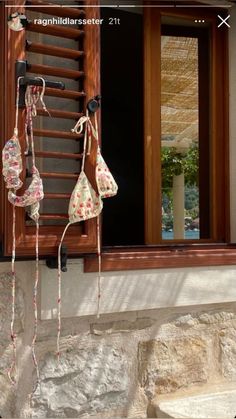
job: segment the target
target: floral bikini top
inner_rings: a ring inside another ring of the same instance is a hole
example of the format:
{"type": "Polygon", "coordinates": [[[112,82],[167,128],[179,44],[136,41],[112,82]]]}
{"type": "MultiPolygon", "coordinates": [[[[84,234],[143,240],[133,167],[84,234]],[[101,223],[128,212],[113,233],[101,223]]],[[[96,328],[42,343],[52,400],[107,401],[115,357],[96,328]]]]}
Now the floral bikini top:
{"type": "MultiPolygon", "coordinates": [[[[29,186],[26,190],[23,195],[20,196],[16,195],[16,191],[21,188],[23,184],[20,178],[20,175],[22,171],[22,165],[21,148],[18,136],[19,90],[20,80],[24,77],[19,77],[17,83],[16,112],[16,118],[14,132],[13,136],[5,145],[2,152],[3,169],[2,171],[7,188],[10,189],[8,193],[8,200],[12,205],[20,207],[30,207],[29,216],[35,220],[39,218],[39,201],[43,199],[44,195],[43,190],[43,183],[35,164],[35,159],[34,146],[33,133],[32,114],[34,114],[34,105],[32,98],[32,87],[28,85],[25,96],[26,108],[26,123],[30,133],[30,142],[32,153],[32,180],[29,186]]],[[[45,83],[43,78],[37,78],[43,81],[43,88],[40,97],[42,103],[44,104],[43,100],[43,96],[45,89],[45,83]]],[[[27,140],[27,150],[29,145],[27,140]]]]}
{"type": "Polygon", "coordinates": [[[82,159],[81,172],[78,178],[77,182],[71,195],[68,212],[70,224],[76,222],[86,220],[98,216],[101,212],[103,207],[102,198],[112,197],[117,194],[118,187],[112,175],[101,154],[99,144],[97,149],[96,168],[95,172],[97,188],[98,188],[98,195],[95,191],[89,181],[84,171],[85,160],[87,152],[87,142],[89,142],[88,146],[88,150],[90,150],[92,137],[98,142],[98,130],[96,114],[95,115],[95,128],[93,125],[87,111],[86,116],[85,117],[81,117],[73,129],[72,132],[79,134],[83,131],[83,127],[85,126],[84,146],[82,159]]]}

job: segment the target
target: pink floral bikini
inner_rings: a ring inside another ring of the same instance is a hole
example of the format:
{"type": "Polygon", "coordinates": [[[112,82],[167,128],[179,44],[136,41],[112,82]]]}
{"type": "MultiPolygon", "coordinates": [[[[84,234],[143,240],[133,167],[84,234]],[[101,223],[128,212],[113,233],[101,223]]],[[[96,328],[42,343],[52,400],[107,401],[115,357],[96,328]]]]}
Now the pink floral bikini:
{"type": "Polygon", "coordinates": [[[62,244],[67,230],[70,225],[77,222],[87,220],[91,218],[97,217],[97,248],[99,269],[98,276],[97,314],[99,318],[99,311],[101,292],[101,288],[100,284],[101,278],[101,255],[100,232],[100,223],[99,216],[102,210],[103,206],[102,198],[112,197],[117,194],[118,187],[109,169],[101,155],[99,145],[97,117],[94,114],[95,126],[93,125],[87,109],[86,114],[87,115],[80,118],[72,130],[75,134],[80,134],[84,131],[84,141],[83,154],[80,174],[71,196],[68,209],[69,221],[62,235],[58,250],[58,324],[57,347],[57,355],[59,360],[60,352],[60,347],[59,343],[61,330],[61,256],[60,258],[62,244]],[[97,141],[98,147],[96,162],[96,168],[95,172],[98,195],[95,191],[89,181],[84,171],[86,155],[90,153],[91,143],[93,140],[97,141]]]}
{"type": "MultiPolygon", "coordinates": [[[[35,249],[36,255],[35,281],[34,286],[34,298],[33,300],[35,320],[34,325],[34,334],[31,346],[33,361],[36,369],[37,377],[37,385],[39,381],[39,370],[35,352],[35,343],[37,335],[37,320],[38,316],[37,303],[37,296],[39,276],[39,258],[38,245],[39,223],[39,201],[43,199],[44,195],[43,190],[43,184],[35,164],[35,159],[32,116],[36,116],[36,104],[37,100],[35,99],[32,86],[27,87],[25,96],[26,110],[26,123],[25,132],[30,132],[30,143],[32,154],[32,180],[29,186],[26,190],[23,195],[17,195],[16,191],[22,187],[23,183],[20,178],[22,170],[22,164],[21,149],[18,137],[19,100],[20,80],[24,77],[19,77],[17,81],[16,108],[16,115],[15,126],[13,136],[5,145],[2,152],[3,169],[2,171],[6,185],[9,190],[8,195],[8,201],[12,204],[13,212],[12,243],[12,307],[11,330],[11,336],[13,348],[13,359],[12,364],[8,372],[9,379],[14,385],[16,382],[16,335],[14,331],[15,309],[15,291],[16,285],[15,262],[15,258],[16,240],[15,236],[16,216],[16,207],[29,207],[29,216],[36,222],[36,245],[35,249]]],[[[45,108],[43,97],[45,89],[45,84],[44,79],[38,78],[42,81],[43,87],[41,95],[37,94],[45,108]]],[[[27,140],[27,152],[29,147],[27,140]]]]}

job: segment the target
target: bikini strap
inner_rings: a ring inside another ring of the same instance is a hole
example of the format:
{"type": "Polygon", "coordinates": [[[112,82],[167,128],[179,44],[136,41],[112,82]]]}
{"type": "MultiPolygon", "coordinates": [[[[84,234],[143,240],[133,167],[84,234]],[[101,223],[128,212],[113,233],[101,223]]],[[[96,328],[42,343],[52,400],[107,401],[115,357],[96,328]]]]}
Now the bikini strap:
{"type": "Polygon", "coordinates": [[[16,107],[15,122],[14,135],[17,136],[18,136],[18,128],[19,112],[19,103],[20,87],[20,80],[25,77],[23,76],[21,76],[17,78],[16,93],[16,107]]]}
{"type": "Polygon", "coordinates": [[[43,84],[42,90],[40,94],[40,100],[43,107],[43,110],[48,113],[48,114],[51,118],[51,115],[46,106],[44,101],[44,97],[46,86],[46,84],[44,78],[40,77],[38,77],[36,78],[42,80],[42,84],[43,84]]]}
{"type": "Polygon", "coordinates": [[[88,111],[86,111],[86,116],[83,123],[85,122],[84,140],[83,150],[83,154],[81,168],[81,172],[85,171],[84,170],[86,154],[87,144],[88,128],[89,120],[88,111]]]}
{"type": "Polygon", "coordinates": [[[60,345],[61,325],[61,249],[64,238],[67,231],[67,230],[71,224],[71,222],[69,222],[66,226],[64,230],[59,244],[58,251],[58,290],[57,309],[57,317],[58,321],[57,336],[57,349],[56,353],[58,362],[59,364],[60,356],[60,345]]]}

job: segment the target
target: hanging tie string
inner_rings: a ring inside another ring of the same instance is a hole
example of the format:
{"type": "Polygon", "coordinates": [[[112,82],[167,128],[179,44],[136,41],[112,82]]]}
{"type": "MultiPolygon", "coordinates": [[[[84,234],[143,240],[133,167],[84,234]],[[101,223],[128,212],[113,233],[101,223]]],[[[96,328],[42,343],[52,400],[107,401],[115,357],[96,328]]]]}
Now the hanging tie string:
{"type": "Polygon", "coordinates": [[[87,109],[86,111],[86,116],[81,117],[77,122],[73,129],[71,131],[74,133],[78,134],[78,135],[82,133],[84,129],[85,135],[86,135],[88,140],[87,155],[89,155],[91,150],[92,137],[92,133],[96,139],[97,137],[96,131],[89,116],[89,113],[87,109]],[[84,127],[85,124],[85,129],[84,127]]]}
{"type": "MultiPolygon", "coordinates": [[[[36,255],[35,268],[35,278],[33,296],[34,321],[34,333],[32,341],[31,346],[32,357],[36,372],[37,379],[35,387],[32,393],[34,393],[40,381],[38,362],[36,357],[35,350],[35,344],[37,337],[38,319],[37,296],[38,292],[39,272],[39,254],[38,250],[39,230],[39,216],[36,215],[35,219],[36,225],[35,251],[36,255]]],[[[30,143],[32,154],[32,163],[33,169],[35,166],[35,152],[34,148],[33,127],[33,121],[32,117],[33,105],[32,91],[31,86],[28,86],[26,93],[26,101],[28,121],[29,125],[28,125],[30,133],[30,143]]]]}
{"type": "Polygon", "coordinates": [[[12,349],[13,353],[12,358],[12,362],[10,367],[8,371],[8,376],[10,381],[13,385],[16,384],[16,335],[14,331],[15,313],[15,303],[16,285],[15,262],[15,249],[16,245],[15,234],[16,216],[15,205],[13,205],[12,210],[13,219],[12,230],[12,251],[11,272],[12,276],[11,287],[11,299],[12,297],[11,306],[11,319],[10,332],[12,344],[12,349]]]}
{"type": "MultiPolygon", "coordinates": [[[[94,127],[89,115],[88,109],[86,112],[86,116],[80,118],[73,129],[71,131],[78,134],[81,134],[83,130],[85,124],[85,139],[87,143],[87,135],[88,137],[88,150],[87,154],[91,153],[90,152],[91,148],[92,134],[98,143],[98,125],[96,112],[94,116],[95,125],[94,127]]],[[[101,232],[100,225],[100,215],[97,218],[97,243],[98,265],[97,288],[97,312],[96,314],[98,319],[100,316],[100,311],[101,289],[101,245],[100,236],[101,232]]],[[[84,148],[83,154],[82,171],[84,168],[85,150],[84,148]]]]}
{"type": "MultiPolygon", "coordinates": [[[[101,291],[101,242],[101,235],[100,220],[100,216],[98,216],[97,219],[97,245],[98,263],[98,267],[97,286],[97,318],[101,317],[100,316],[100,311],[101,291]]],[[[97,116],[95,112],[94,116],[95,128],[93,125],[90,119],[90,127],[92,131],[94,137],[97,141],[97,143],[99,139],[98,134],[98,125],[97,116]]]]}
{"type": "MultiPolygon", "coordinates": [[[[72,223],[70,221],[66,226],[64,230],[59,244],[58,251],[58,288],[57,311],[58,324],[57,333],[57,349],[56,353],[58,362],[59,364],[60,358],[60,347],[61,325],[61,279],[62,281],[61,272],[61,249],[65,235],[67,231],[67,230],[72,223]]],[[[77,123],[72,132],[76,132],[78,134],[82,133],[84,124],[85,124],[85,129],[83,149],[83,153],[81,167],[81,172],[85,171],[84,170],[86,154],[87,146],[87,135],[88,119],[89,121],[88,115],[86,116],[81,118],[77,123]]]]}
{"type": "MultiPolygon", "coordinates": [[[[101,317],[100,316],[100,310],[101,290],[101,235],[100,220],[100,216],[98,216],[97,219],[97,245],[98,263],[98,267],[97,286],[97,318],[101,317]]],[[[98,137],[98,126],[97,117],[96,113],[94,114],[95,128],[91,123],[93,130],[93,132],[92,130],[94,136],[98,143],[99,138],[98,137]]]]}
{"type": "MultiPolygon", "coordinates": [[[[85,126],[84,139],[83,150],[83,154],[81,168],[81,172],[85,171],[84,170],[85,164],[86,153],[88,138],[88,130],[89,118],[87,115],[87,119],[83,122],[85,122],[85,126]]],[[[89,143],[89,147],[90,149],[90,145],[89,143]]]]}
{"type": "Polygon", "coordinates": [[[60,346],[61,326],[61,247],[67,230],[71,224],[70,221],[66,226],[63,232],[58,249],[58,290],[57,309],[57,317],[58,321],[57,334],[57,351],[56,353],[58,364],[60,360],[60,346]]]}
{"type": "MultiPolygon", "coordinates": [[[[16,242],[15,228],[16,226],[16,210],[15,205],[13,205],[12,212],[12,249],[11,272],[12,276],[11,287],[11,316],[10,333],[12,344],[12,362],[10,367],[8,371],[8,376],[10,381],[13,385],[16,384],[16,342],[17,336],[14,330],[15,317],[16,289],[16,281],[15,264],[16,242]]],[[[16,96],[16,108],[15,123],[14,134],[17,138],[18,136],[19,108],[19,102],[20,80],[24,77],[20,77],[17,79],[16,96]]],[[[16,191],[14,188],[13,192],[16,193],[16,191]]]]}
{"type": "Polygon", "coordinates": [[[97,286],[97,318],[101,317],[100,316],[100,309],[101,291],[101,247],[100,232],[101,234],[100,227],[100,217],[98,214],[97,219],[97,245],[98,263],[98,267],[97,286]]]}
{"type": "MultiPolygon", "coordinates": [[[[35,251],[36,255],[35,270],[35,278],[33,296],[34,322],[34,333],[32,341],[31,346],[32,357],[36,372],[36,383],[32,395],[33,395],[37,388],[40,382],[40,378],[39,369],[37,358],[35,352],[35,344],[37,339],[38,321],[38,311],[37,300],[38,294],[39,272],[39,214],[38,210],[40,205],[37,203],[33,207],[31,213],[31,218],[35,220],[36,226],[36,238],[35,251]]],[[[36,166],[35,157],[34,141],[33,132],[33,116],[36,116],[37,114],[36,104],[39,98],[43,106],[44,110],[47,110],[45,104],[43,100],[43,96],[45,91],[45,82],[43,78],[38,79],[42,80],[43,86],[40,96],[37,94],[35,98],[32,86],[28,86],[26,92],[25,98],[26,108],[26,114],[27,134],[30,133],[30,145],[32,153],[32,163],[33,171],[36,166]]],[[[27,153],[29,150],[29,140],[27,143],[27,153]]]]}
{"type": "MultiPolygon", "coordinates": [[[[36,105],[39,99],[39,92],[37,91],[33,92],[33,87],[31,86],[27,86],[25,97],[26,110],[25,131],[26,145],[25,154],[27,155],[29,152],[30,147],[29,142],[29,135],[31,136],[32,117],[36,117],[37,113],[36,105]]],[[[31,143],[31,148],[32,146],[32,141],[30,141],[31,143]]],[[[33,150],[32,153],[33,155],[33,150]]]]}
{"type": "Polygon", "coordinates": [[[14,135],[17,136],[18,136],[18,131],[19,113],[19,103],[20,85],[20,80],[24,78],[25,77],[21,76],[17,78],[16,95],[16,101],[15,108],[16,106],[15,122],[14,135]]]}
{"type": "Polygon", "coordinates": [[[41,80],[42,80],[43,86],[43,87],[40,94],[40,101],[42,105],[44,111],[47,112],[50,117],[51,117],[51,115],[46,106],[44,101],[44,97],[46,86],[45,80],[43,78],[39,77],[37,78],[41,80]]]}
{"type": "Polygon", "coordinates": [[[26,125],[27,137],[26,135],[27,141],[27,149],[25,152],[25,154],[27,150],[27,154],[29,152],[29,148],[31,147],[32,155],[32,165],[35,166],[35,153],[34,149],[33,128],[33,121],[32,117],[36,115],[35,110],[34,112],[34,107],[37,102],[35,102],[33,93],[32,88],[32,86],[27,86],[25,97],[26,111],[26,125]],[[29,144],[29,139],[28,134],[30,137],[30,142],[29,144]]]}
{"type": "Polygon", "coordinates": [[[36,220],[36,261],[35,280],[33,296],[34,318],[34,334],[33,339],[31,345],[32,358],[34,363],[37,378],[35,386],[33,391],[33,395],[36,390],[40,381],[39,367],[35,352],[35,343],[37,338],[38,318],[37,297],[38,290],[39,274],[39,252],[38,248],[39,228],[39,222],[40,221],[36,220]]]}
{"type": "MultiPolygon", "coordinates": [[[[14,331],[16,297],[16,278],[15,269],[16,247],[16,209],[13,203],[12,238],[12,257],[11,268],[12,280],[11,287],[12,291],[11,312],[11,321],[10,330],[13,353],[13,357],[11,365],[8,371],[8,376],[11,383],[16,385],[16,339],[17,337],[14,331]]],[[[43,97],[45,90],[45,82],[43,78],[39,77],[37,78],[43,81],[43,87],[41,94],[33,95],[30,86],[27,87],[25,98],[26,108],[26,121],[25,126],[26,148],[26,155],[29,150],[29,139],[28,135],[30,135],[30,142],[32,153],[32,159],[33,167],[35,167],[35,154],[34,149],[33,128],[32,115],[37,116],[36,105],[37,101],[40,99],[44,110],[48,112],[44,102],[43,97]]],[[[36,385],[33,394],[36,389],[40,381],[38,364],[35,353],[35,344],[37,336],[38,311],[37,308],[37,297],[39,277],[39,253],[38,248],[39,226],[39,214],[38,212],[39,204],[37,203],[33,210],[32,217],[36,223],[36,263],[35,278],[33,302],[34,310],[34,334],[31,346],[32,350],[32,356],[36,371],[37,379],[36,385]]],[[[24,78],[23,75],[17,79],[16,98],[16,110],[15,121],[14,136],[18,137],[19,106],[20,80],[24,78]]],[[[13,193],[16,194],[16,189],[13,189],[13,193]]]]}
{"type": "MultiPolygon", "coordinates": [[[[42,81],[42,89],[40,94],[39,91],[38,86],[27,86],[25,98],[26,108],[25,134],[26,141],[26,145],[25,154],[27,155],[29,152],[29,140],[30,130],[29,125],[30,127],[30,117],[36,117],[37,115],[37,110],[36,106],[39,100],[40,100],[41,103],[44,111],[48,113],[48,114],[51,118],[51,115],[49,111],[48,111],[44,101],[44,97],[46,85],[44,79],[40,77],[35,78],[42,81]]],[[[33,154],[33,149],[32,152],[33,154]]]]}
{"type": "MultiPolygon", "coordinates": [[[[100,316],[100,310],[101,290],[101,235],[100,220],[100,216],[98,216],[97,219],[97,244],[98,264],[98,268],[97,287],[97,318],[101,317],[100,316]]],[[[95,124],[95,128],[93,132],[93,134],[95,138],[97,141],[98,143],[98,125],[96,112],[94,116],[95,124]]]]}

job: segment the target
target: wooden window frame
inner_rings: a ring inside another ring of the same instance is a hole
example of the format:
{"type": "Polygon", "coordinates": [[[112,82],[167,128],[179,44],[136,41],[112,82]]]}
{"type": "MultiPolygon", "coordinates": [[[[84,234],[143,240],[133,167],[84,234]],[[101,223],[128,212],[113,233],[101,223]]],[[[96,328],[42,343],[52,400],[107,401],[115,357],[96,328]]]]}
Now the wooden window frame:
{"type": "MultiPolygon", "coordinates": [[[[0,113],[0,128],[2,147],[7,139],[11,138],[14,126],[15,94],[15,60],[25,60],[24,52],[25,50],[25,31],[17,32],[10,31],[5,23],[9,14],[13,13],[15,10],[14,4],[21,5],[23,10],[24,0],[11,0],[12,8],[5,8],[3,3],[0,4],[0,18],[4,28],[0,41],[0,49],[3,53],[4,57],[0,65],[0,109],[5,111],[0,113]]],[[[93,97],[100,92],[100,78],[99,71],[93,71],[100,68],[100,30],[99,25],[87,25],[85,34],[84,45],[84,49],[90,52],[84,56],[84,70],[86,75],[84,87],[87,99],[93,97]]],[[[70,255],[91,252],[96,252],[97,246],[97,228],[95,219],[86,221],[83,229],[79,226],[71,226],[65,238],[64,242],[70,255]]],[[[24,208],[17,208],[16,211],[17,222],[16,227],[16,256],[25,258],[34,256],[35,252],[35,227],[25,226],[25,212],[24,208]]],[[[7,192],[1,175],[1,189],[0,204],[1,208],[0,237],[2,248],[2,257],[10,256],[12,247],[12,207],[7,198],[7,192]]],[[[62,226],[41,226],[39,234],[39,250],[40,256],[56,255],[59,243],[64,227],[62,226]]],[[[90,181],[94,186],[96,151],[97,145],[93,144],[89,158],[86,162],[85,171],[90,181]]],[[[99,8],[93,9],[89,6],[86,10],[86,18],[99,18],[99,8]]],[[[22,114],[20,111],[19,120],[19,132],[23,133],[23,121],[22,114]]],[[[86,0],[87,5],[94,4],[99,0],[86,0]]],[[[23,158],[23,170],[22,179],[25,179],[25,163],[23,158]]]]}
{"type": "MultiPolygon", "coordinates": [[[[228,93],[228,83],[227,79],[228,69],[227,32],[223,27],[221,32],[217,27],[217,13],[204,12],[204,17],[198,8],[194,14],[189,10],[185,9],[176,11],[155,8],[145,12],[144,23],[146,30],[145,47],[146,73],[145,78],[145,130],[144,139],[146,180],[145,201],[145,207],[146,217],[145,221],[146,233],[146,244],[167,243],[161,240],[161,194],[155,191],[161,191],[161,170],[156,170],[156,166],[161,167],[160,144],[153,139],[161,136],[161,118],[154,118],[155,109],[161,109],[160,94],[155,96],[151,93],[154,85],[161,91],[161,69],[160,65],[161,45],[161,16],[185,18],[197,19],[207,18],[211,23],[211,41],[210,56],[212,76],[210,87],[211,114],[210,121],[210,151],[211,155],[209,163],[210,167],[211,197],[211,238],[203,242],[229,242],[229,234],[228,181],[228,151],[227,147],[228,141],[228,95],[224,93],[224,87],[228,93]],[[225,161],[222,161],[222,156],[225,156],[225,161]],[[224,67],[221,63],[225,63],[224,67]]],[[[176,242],[183,243],[184,239],[176,242]]],[[[202,240],[197,240],[198,244],[202,240]]]]}
{"type": "MultiPolygon", "coordinates": [[[[177,10],[163,7],[149,9],[144,7],[144,21],[145,99],[145,124],[144,141],[145,163],[145,234],[148,239],[149,245],[141,247],[116,247],[102,248],[102,271],[114,271],[134,269],[175,268],[208,266],[231,265],[235,264],[236,250],[235,245],[230,242],[229,191],[229,88],[228,75],[229,71],[228,64],[228,33],[225,27],[220,32],[217,28],[217,12],[204,8],[204,13],[198,8],[194,11],[183,7],[177,10]],[[212,22],[211,45],[211,60],[212,76],[210,93],[211,107],[210,130],[212,138],[211,158],[212,220],[212,236],[210,240],[194,241],[185,240],[170,242],[160,240],[160,232],[157,238],[154,232],[159,219],[159,233],[161,230],[161,194],[156,195],[155,190],[161,190],[161,175],[156,169],[156,162],[161,162],[160,149],[160,143],[153,141],[154,135],[161,134],[161,123],[160,118],[154,117],[156,109],[161,109],[160,94],[152,95],[152,85],[160,86],[161,20],[161,15],[176,17],[197,19],[207,18],[212,22]],[[155,54],[151,54],[151,49],[153,52],[155,43],[155,54]],[[155,39],[159,39],[158,44],[155,39]]],[[[93,272],[98,270],[98,261],[95,255],[87,255],[85,259],[84,268],[85,272],[93,272]]]]}

